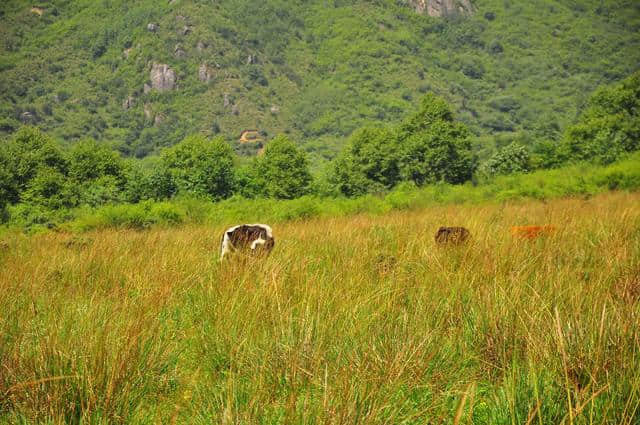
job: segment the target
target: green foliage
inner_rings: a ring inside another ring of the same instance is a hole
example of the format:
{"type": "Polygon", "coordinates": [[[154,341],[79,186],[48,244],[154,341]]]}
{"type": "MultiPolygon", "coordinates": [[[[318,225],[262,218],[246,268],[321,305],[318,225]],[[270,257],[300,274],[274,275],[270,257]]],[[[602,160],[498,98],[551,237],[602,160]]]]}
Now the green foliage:
{"type": "Polygon", "coordinates": [[[2,164],[5,171],[2,176],[3,181],[2,186],[8,201],[15,204],[20,198],[20,194],[28,188],[31,181],[40,173],[41,169],[47,169],[47,175],[49,171],[64,174],[67,168],[67,163],[62,151],[53,140],[34,127],[22,127],[2,148],[3,153],[0,153],[2,164]]]}
{"type": "Polygon", "coordinates": [[[156,202],[147,201],[136,204],[126,204],[105,206],[97,210],[95,214],[89,214],[83,216],[71,224],[72,229],[78,231],[84,231],[105,228],[120,228],[145,229],[155,225],[174,225],[182,223],[185,219],[185,212],[179,205],[162,202],[156,202]]]}
{"type": "Polygon", "coordinates": [[[82,203],[93,206],[121,201],[125,198],[123,192],[127,183],[127,172],[125,164],[118,152],[114,151],[106,146],[92,141],[84,141],[76,144],[72,147],[68,155],[68,175],[72,182],[78,186],[82,196],[82,203]]]}
{"type": "Polygon", "coordinates": [[[530,154],[527,148],[519,143],[514,142],[500,149],[490,158],[480,166],[480,171],[486,175],[491,176],[503,174],[523,173],[531,171],[531,161],[530,154]]]}
{"type": "Polygon", "coordinates": [[[334,163],[332,181],[340,193],[349,196],[361,195],[365,193],[377,192],[389,189],[400,181],[400,168],[398,146],[395,131],[385,128],[364,128],[355,132],[350,138],[348,144],[341,155],[334,163]]]}
{"type": "Polygon", "coordinates": [[[640,59],[640,13],[634,1],[610,2],[604,5],[592,0],[525,2],[490,0],[474,3],[476,12],[469,17],[433,18],[415,13],[406,0],[328,2],[317,0],[303,2],[224,0],[213,5],[199,0],[170,2],[111,0],[79,3],[67,1],[41,3],[46,12],[40,17],[29,12],[30,5],[10,1],[0,17],[0,134],[15,133],[24,112],[32,113],[23,120],[37,124],[53,137],[71,143],[88,138],[115,144],[127,156],[144,157],[179,142],[190,133],[210,131],[232,141],[246,128],[257,128],[271,134],[286,133],[310,153],[310,158],[334,158],[355,128],[387,126],[418,106],[418,93],[435,92],[444,97],[474,136],[486,136],[501,132],[527,133],[547,139],[560,139],[560,131],[572,123],[585,98],[597,85],[614,82],[636,70],[640,59]],[[149,63],[164,63],[176,72],[179,83],[173,91],[143,91],[144,84],[150,82],[149,63]],[[209,82],[199,80],[200,65],[209,66],[209,82]],[[146,30],[149,23],[158,23],[155,33],[146,30]],[[124,110],[123,102],[131,96],[133,103],[124,110]],[[222,102],[226,93],[232,104],[222,102]],[[277,106],[277,113],[269,113],[271,106],[277,106]]]}
{"type": "Polygon", "coordinates": [[[612,189],[635,191],[640,190],[640,153],[636,153],[625,160],[606,166],[595,166],[591,164],[579,164],[551,170],[541,170],[523,174],[501,175],[474,186],[470,183],[459,185],[443,183],[418,187],[409,182],[402,183],[383,196],[366,195],[350,198],[328,198],[309,196],[291,200],[249,199],[234,197],[216,203],[200,200],[177,199],[162,203],[143,202],[143,206],[125,204],[94,209],[83,209],[75,211],[76,219],[65,226],[77,230],[88,230],[107,227],[147,227],[154,224],[167,225],[168,221],[159,217],[150,206],[158,204],[172,211],[178,211],[182,222],[221,224],[248,222],[265,222],[272,223],[316,217],[337,217],[363,213],[384,214],[392,210],[406,210],[426,208],[442,204],[476,203],[495,200],[548,199],[571,196],[589,196],[612,189]]]}
{"type": "MultiPolygon", "coordinates": [[[[221,138],[209,139],[199,135],[194,135],[186,138],[177,145],[162,152],[162,165],[171,177],[172,181],[176,188],[178,194],[190,194],[209,198],[213,200],[223,199],[231,196],[234,185],[233,158],[233,153],[231,149],[221,138]]],[[[162,172],[155,176],[157,180],[164,180],[166,175],[162,172]]]]}
{"type": "Polygon", "coordinates": [[[600,89],[592,96],[586,109],[578,123],[568,128],[565,142],[562,146],[561,153],[565,160],[593,160],[605,164],[613,162],[620,158],[624,153],[640,149],[640,71],[618,84],[600,89]]]}
{"type": "Polygon", "coordinates": [[[401,125],[399,141],[402,154],[401,162],[402,176],[420,185],[442,181],[450,183],[462,183],[470,179],[473,172],[474,162],[467,127],[463,124],[454,121],[452,111],[443,99],[428,95],[423,100],[420,110],[401,125]]]}
{"type": "Polygon", "coordinates": [[[79,196],[77,186],[64,175],[54,168],[40,167],[34,177],[29,182],[25,190],[21,195],[21,201],[29,205],[37,205],[42,206],[50,210],[56,210],[64,208],[69,208],[77,205],[79,196]]]}
{"type": "Polygon", "coordinates": [[[267,145],[263,155],[256,158],[253,165],[253,179],[257,190],[256,194],[278,199],[290,199],[297,198],[309,193],[312,177],[309,170],[309,163],[305,153],[301,151],[298,147],[285,136],[278,136],[267,145]]]}

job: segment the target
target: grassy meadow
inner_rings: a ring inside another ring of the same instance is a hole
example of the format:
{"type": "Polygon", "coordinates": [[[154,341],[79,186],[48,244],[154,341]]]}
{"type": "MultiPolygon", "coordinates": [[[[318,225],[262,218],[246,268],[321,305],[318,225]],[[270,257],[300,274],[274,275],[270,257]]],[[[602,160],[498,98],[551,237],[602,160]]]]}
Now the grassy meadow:
{"type": "Polygon", "coordinates": [[[102,229],[79,234],[52,232],[33,235],[6,233],[0,243],[0,423],[27,423],[364,424],[640,424],[640,193],[612,192],[594,196],[546,201],[533,200],[433,206],[428,208],[284,222],[275,225],[276,248],[267,260],[237,257],[220,265],[217,260],[224,225],[193,224],[144,230],[102,229]],[[464,225],[472,231],[472,242],[460,247],[435,247],[433,236],[439,225],[464,225]],[[509,232],[510,225],[553,224],[559,228],[555,235],[531,241],[514,239],[509,232]]]}

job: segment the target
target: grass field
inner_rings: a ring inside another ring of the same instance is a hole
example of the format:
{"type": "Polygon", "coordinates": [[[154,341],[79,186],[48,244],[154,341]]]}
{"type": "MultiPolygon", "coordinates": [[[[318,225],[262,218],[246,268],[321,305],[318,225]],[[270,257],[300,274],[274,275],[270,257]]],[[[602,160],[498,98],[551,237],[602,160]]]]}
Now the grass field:
{"type": "Polygon", "coordinates": [[[274,226],[277,247],[267,260],[237,258],[221,265],[217,261],[222,226],[189,225],[143,231],[106,229],[82,234],[48,233],[34,235],[6,234],[0,244],[0,423],[92,423],[351,424],[368,423],[409,424],[640,424],[640,194],[619,192],[577,199],[437,206],[428,209],[284,223],[274,226]],[[464,225],[472,231],[473,241],[462,247],[437,248],[432,238],[439,225],[464,225]],[[553,224],[560,230],[552,236],[531,241],[516,240],[509,234],[510,225],[553,224]]]}

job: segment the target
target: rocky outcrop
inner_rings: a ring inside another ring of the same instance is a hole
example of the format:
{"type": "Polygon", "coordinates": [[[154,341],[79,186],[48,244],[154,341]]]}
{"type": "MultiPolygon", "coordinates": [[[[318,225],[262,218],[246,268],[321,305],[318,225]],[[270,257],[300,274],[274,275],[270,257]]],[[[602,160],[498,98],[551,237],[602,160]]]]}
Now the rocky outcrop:
{"type": "Polygon", "coordinates": [[[25,124],[31,124],[36,123],[37,119],[34,113],[27,111],[20,113],[20,120],[25,124]]]}
{"type": "Polygon", "coordinates": [[[123,101],[123,109],[127,110],[135,106],[135,99],[134,97],[130,95],[123,101]]]}
{"type": "Polygon", "coordinates": [[[198,51],[199,52],[203,52],[206,48],[207,50],[208,45],[204,42],[200,40],[199,42],[198,40],[196,47],[198,51]]]}
{"type": "Polygon", "coordinates": [[[270,108],[270,110],[271,114],[275,115],[279,113],[280,112],[280,108],[276,105],[272,105],[270,108]]]}
{"type": "Polygon", "coordinates": [[[159,126],[165,121],[165,117],[163,114],[159,113],[155,115],[154,122],[154,126],[158,127],[159,126]]]}
{"type": "Polygon", "coordinates": [[[147,120],[151,120],[153,116],[153,112],[151,108],[151,105],[147,103],[148,104],[144,104],[143,109],[144,115],[147,120]]]}
{"type": "Polygon", "coordinates": [[[152,88],[162,92],[165,91],[174,90],[177,78],[176,77],[175,71],[165,64],[161,64],[153,63],[150,73],[151,85],[152,88]]]}
{"type": "Polygon", "coordinates": [[[174,48],[174,57],[177,59],[184,59],[186,56],[186,52],[183,47],[179,44],[177,44],[174,48]]]}
{"type": "Polygon", "coordinates": [[[199,68],[198,73],[198,77],[201,82],[209,83],[213,77],[213,75],[212,71],[207,64],[203,63],[202,63],[199,68]]]}
{"type": "Polygon", "coordinates": [[[158,28],[158,24],[154,23],[149,23],[147,26],[147,30],[151,32],[156,32],[157,28],[158,28]]]}
{"type": "Polygon", "coordinates": [[[426,11],[429,16],[436,17],[445,17],[457,15],[468,15],[472,14],[474,10],[470,0],[408,0],[408,2],[418,13],[422,14],[426,11]]]}

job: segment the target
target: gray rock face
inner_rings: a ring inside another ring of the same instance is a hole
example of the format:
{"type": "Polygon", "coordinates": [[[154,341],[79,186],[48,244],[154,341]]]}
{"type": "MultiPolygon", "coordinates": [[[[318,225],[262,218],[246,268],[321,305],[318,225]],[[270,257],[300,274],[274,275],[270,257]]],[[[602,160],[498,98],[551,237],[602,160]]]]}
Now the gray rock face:
{"type": "Polygon", "coordinates": [[[184,25],[180,30],[179,28],[178,32],[179,34],[183,36],[184,36],[190,33],[191,31],[191,26],[184,25]]]}
{"type": "Polygon", "coordinates": [[[154,23],[149,23],[147,26],[147,30],[151,32],[155,32],[157,30],[158,26],[158,24],[154,23]]]}
{"type": "Polygon", "coordinates": [[[278,106],[274,105],[272,105],[270,109],[270,112],[275,115],[279,113],[280,112],[280,108],[278,106]]]}
{"type": "Polygon", "coordinates": [[[179,44],[177,44],[174,48],[174,57],[178,59],[183,59],[186,57],[186,53],[182,46],[179,44]]]}
{"type": "Polygon", "coordinates": [[[162,114],[160,113],[156,114],[156,115],[154,119],[154,126],[158,127],[160,125],[165,121],[165,116],[162,114]]]}
{"type": "Polygon", "coordinates": [[[199,68],[198,73],[198,77],[201,82],[209,83],[213,77],[211,69],[204,63],[202,63],[199,68]]]}
{"type": "Polygon", "coordinates": [[[177,78],[174,70],[172,70],[169,66],[165,64],[161,64],[153,63],[150,74],[151,84],[152,88],[162,92],[165,91],[174,90],[177,78]]]}
{"type": "Polygon", "coordinates": [[[147,120],[151,120],[152,116],[153,116],[153,112],[150,104],[144,104],[143,109],[144,115],[147,120]]]}
{"type": "Polygon", "coordinates": [[[134,97],[130,95],[123,101],[123,109],[127,110],[134,106],[135,106],[135,99],[134,97]]]}
{"type": "Polygon", "coordinates": [[[422,14],[426,11],[429,16],[436,17],[444,17],[456,15],[468,15],[472,14],[474,10],[470,0],[408,0],[408,2],[418,13],[422,14]]]}
{"type": "Polygon", "coordinates": [[[206,48],[207,50],[208,45],[204,42],[200,40],[199,42],[198,40],[196,47],[198,51],[199,52],[203,52],[206,48]]]}
{"type": "Polygon", "coordinates": [[[34,123],[36,120],[36,116],[32,113],[28,111],[26,111],[20,114],[20,119],[23,123],[28,124],[34,123]]]}

